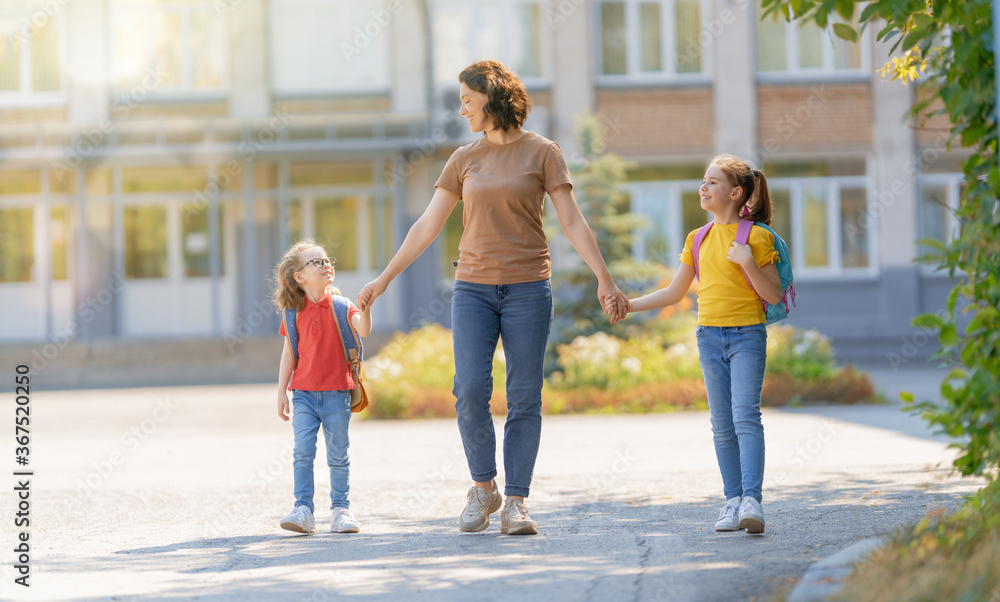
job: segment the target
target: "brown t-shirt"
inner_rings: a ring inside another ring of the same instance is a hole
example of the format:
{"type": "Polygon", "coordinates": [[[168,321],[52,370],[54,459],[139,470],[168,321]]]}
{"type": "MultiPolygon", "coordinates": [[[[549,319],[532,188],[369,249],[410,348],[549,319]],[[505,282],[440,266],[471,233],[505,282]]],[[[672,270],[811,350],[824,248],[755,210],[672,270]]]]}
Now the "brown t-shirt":
{"type": "Polygon", "coordinates": [[[459,258],[456,279],[473,283],[496,285],[545,280],[551,276],[551,262],[542,223],[545,194],[571,182],[569,172],[558,144],[527,130],[517,141],[502,145],[491,144],[485,137],[454,151],[434,186],[456,193],[464,201],[463,218],[464,232],[459,245],[459,258]]]}

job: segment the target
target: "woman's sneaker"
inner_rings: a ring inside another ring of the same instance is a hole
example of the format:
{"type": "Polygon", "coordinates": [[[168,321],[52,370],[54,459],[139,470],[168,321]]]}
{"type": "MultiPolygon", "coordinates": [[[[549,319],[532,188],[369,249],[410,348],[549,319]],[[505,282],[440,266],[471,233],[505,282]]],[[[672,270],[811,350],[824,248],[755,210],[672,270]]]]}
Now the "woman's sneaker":
{"type": "Polygon", "coordinates": [[[715,531],[735,531],[741,528],[738,516],[741,502],[741,497],[734,497],[729,499],[727,503],[720,512],[719,517],[715,525],[715,531]]]}
{"type": "Polygon", "coordinates": [[[761,503],[752,497],[745,497],[742,501],[739,512],[739,526],[745,529],[748,534],[759,534],[764,532],[765,528],[764,518],[761,503]]]}
{"type": "Polygon", "coordinates": [[[342,507],[334,508],[330,531],[337,533],[356,533],[360,531],[360,524],[353,516],[350,510],[342,507]]]}
{"type": "Polygon", "coordinates": [[[460,531],[475,532],[486,529],[489,525],[489,515],[499,510],[502,503],[502,498],[495,480],[492,481],[493,490],[488,492],[485,488],[471,487],[468,494],[467,504],[459,519],[460,531]]]}
{"type": "Polygon", "coordinates": [[[315,532],[315,523],[312,511],[307,506],[296,506],[288,515],[281,520],[280,524],[281,528],[295,532],[308,534],[315,532]]]}
{"type": "Polygon", "coordinates": [[[501,534],[520,535],[537,534],[537,524],[528,514],[527,509],[522,500],[508,497],[501,515],[501,534]]]}

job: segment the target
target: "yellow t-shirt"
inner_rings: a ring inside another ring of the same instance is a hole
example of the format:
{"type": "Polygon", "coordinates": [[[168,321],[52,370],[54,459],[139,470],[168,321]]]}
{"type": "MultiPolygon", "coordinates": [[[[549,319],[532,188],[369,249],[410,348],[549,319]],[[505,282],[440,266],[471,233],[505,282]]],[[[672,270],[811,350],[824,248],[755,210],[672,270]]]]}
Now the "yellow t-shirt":
{"type": "Polygon", "coordinates": [[[463,216],[464,231],[459,244],[459,257],[456,280],[491,285],[509,284],[545,280],[551,276],[551,261],[542,223],[545,195],[565,184],[571,184],[570,174],[558,144],[530,131],[525,131],[524,135],[514,142],[503,145],[492,144],[484,137],[455,151],[447,162],[435,186],[456,193],[464,201],[463,216]]]}
{"type": "MultiPolygon", "coordinates": [[[[724,225],[715,224],[702,241],[699,256],[698,325],[728,327],[766,323],[766,318],[761,300],[748,284],[741,267],[727,259],[728,251],[735,239],[738,223],[724,225]]],[[[757,264],[762,267],[778,260],[778,254],[774,247],[773,235],[764,228],[754,227],[747,242],[757,264]]],[[[687,237],[680,261],[693,267],[693,240],[698,230],[693,230],[687,237]]]]}

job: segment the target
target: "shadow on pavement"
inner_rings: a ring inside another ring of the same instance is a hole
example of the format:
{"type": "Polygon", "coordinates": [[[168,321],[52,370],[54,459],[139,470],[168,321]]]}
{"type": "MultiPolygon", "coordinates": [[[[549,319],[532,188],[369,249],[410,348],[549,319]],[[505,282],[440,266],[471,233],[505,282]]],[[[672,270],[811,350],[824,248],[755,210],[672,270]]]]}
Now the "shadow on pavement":
{"type": "Polygon", "coordinates": [[[566,489],[551,492],[570,504],[532,504],[532,514],[540,525],[541,535],[521,537],[499,535],[499,515],[487,531],[475,534],[459,533],[452,518],[368,514],[368,523],[378,527],[356,535],[320,533],[310,536],[285,535],[281,532],[190,540],[166,545],[121,549],[110,558],[74,558],[53,566],[53,570],[81,570],[108,562],[127,563],[131,571],[170,571],[179,574],[156,596],[161,599],[243,600],[248,599],[424,599],[443,600],[485,596],[548,600],[700,600],[764,598],[791,586],[788,575],[799,576],[813,563],[856,541],[892,531],[938,507],[954,507],[963,493],[929,473],[925,487],[917,488],[832,472],[823,484],[807,487],[790,485],[771,488],[765,500],[767,531],[758,537],[739,532],[719,533],[712,530],[721,500],[704,498],[691,502],[670,501],[666,496],[592,497],[594,492],[566,489]],[[218,574],[218,584],[195,578],[196,574],[218,574]]]}

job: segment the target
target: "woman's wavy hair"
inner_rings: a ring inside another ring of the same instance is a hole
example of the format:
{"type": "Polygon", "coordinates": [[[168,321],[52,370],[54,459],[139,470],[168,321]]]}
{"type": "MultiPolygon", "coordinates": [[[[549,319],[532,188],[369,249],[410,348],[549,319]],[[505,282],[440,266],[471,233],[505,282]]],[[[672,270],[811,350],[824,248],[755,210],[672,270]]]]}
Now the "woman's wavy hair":
{"type": "MultiPolygon", "coordinates": [[[[293,308],[299,310],[304,309],[306,297],[304,292],[294,278],[294,274],[303,267],[299,256],[306,250],[317,247],[323,249],[314,239],[308,238],[294,243],[286,252],[276,268],[274,273],[275,287],[273,302],[278,311],[293,308]]],[[[342,294],[338,288],[331,285],[326,289],[335,294],[342,294]]]]}
{"type": "Polygon", "coordinates": [[[770,225],[772,217],[772,203],[766,179],[762,171],[751,168],[747,163],[731,155],[725,154],[714,157],[710,164],[718,166],[726,176],[733,187],[741,186],[743,192],[739,201],[738,213],[741,217],[770,225]]]}
{"type": "Polygon", "coordinates": [[[505,131],[522,126],[531,108],[531,102],[524,85],[515,73],[498,61],[486,60],[471,64],[460,73],[459,80],[473,90],[487,95],[488,100],[483,110],[493,118],[495,128],[505,131]]]}

